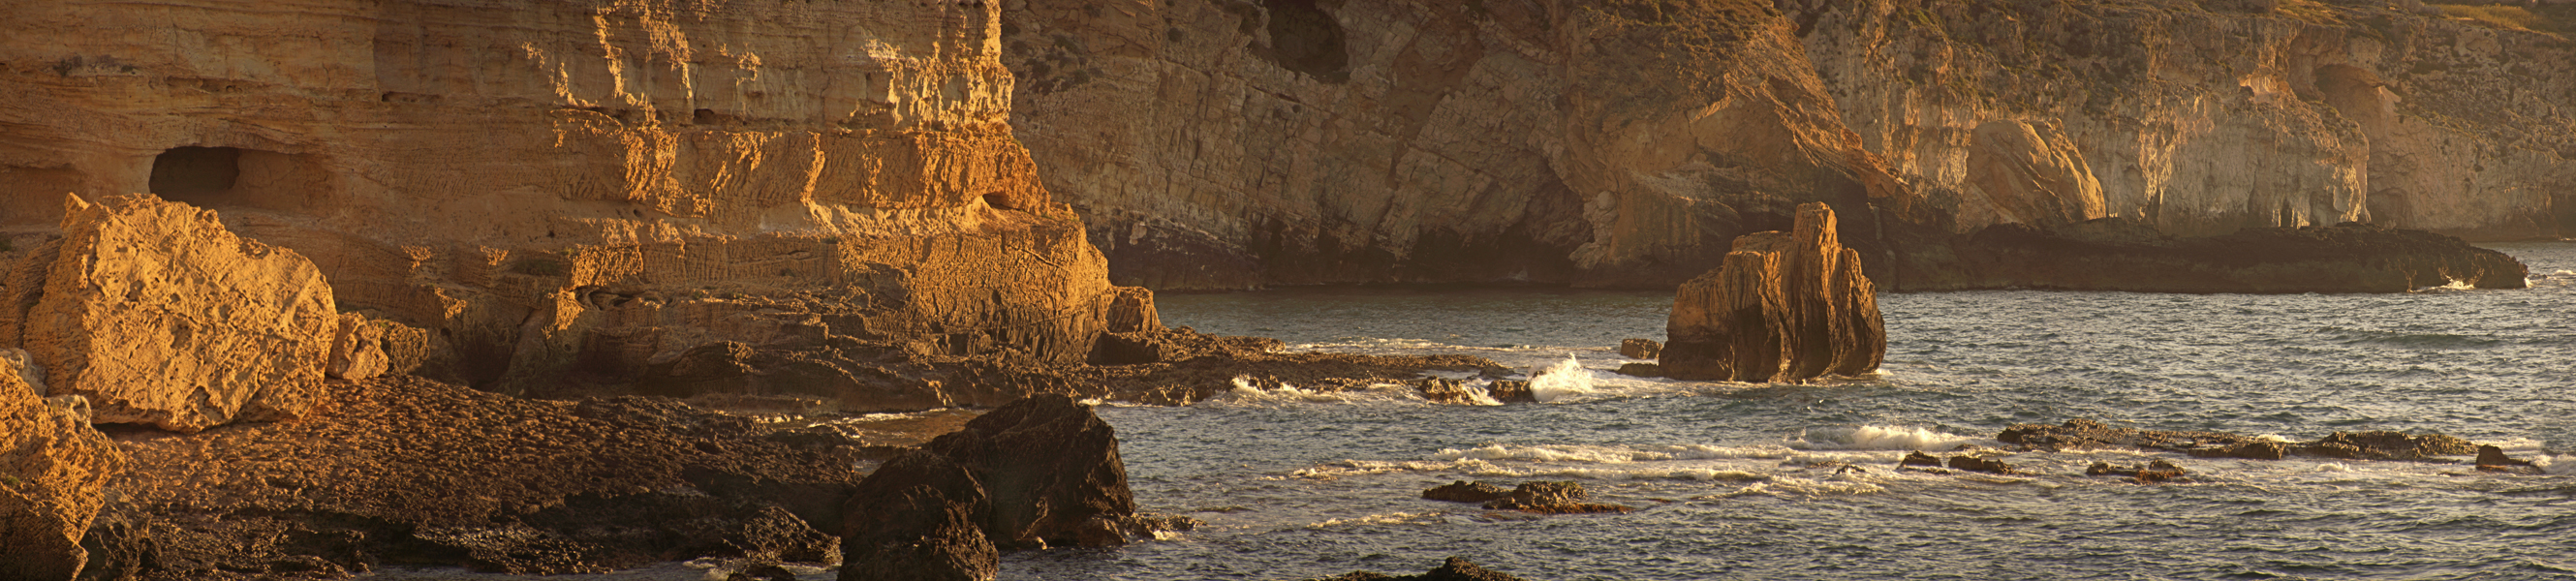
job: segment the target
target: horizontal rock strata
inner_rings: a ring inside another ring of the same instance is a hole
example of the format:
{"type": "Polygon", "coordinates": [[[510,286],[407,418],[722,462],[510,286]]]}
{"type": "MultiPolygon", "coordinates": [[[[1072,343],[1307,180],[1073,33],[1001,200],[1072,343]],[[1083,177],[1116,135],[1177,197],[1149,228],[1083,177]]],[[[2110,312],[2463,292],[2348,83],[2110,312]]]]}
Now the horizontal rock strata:
{"type": "Polygon", "coordinates": [[[2527,267],[2510,256],[2438,234],[2358,224],[2288,228],[2252,228],[2220,236],[2179,238],[2167,236],[2127,218],[2107,218],[2041,229],[2018,224],[1993,226],[1972,236],[1948,240],[1940,260],[1911,262],[1893,271],[1893,287],[1907,291],[2027,288],[2074,290],[2200,293],[2400,293],[2445,286],[2513,290],[2527,286],[2527,267]]]}

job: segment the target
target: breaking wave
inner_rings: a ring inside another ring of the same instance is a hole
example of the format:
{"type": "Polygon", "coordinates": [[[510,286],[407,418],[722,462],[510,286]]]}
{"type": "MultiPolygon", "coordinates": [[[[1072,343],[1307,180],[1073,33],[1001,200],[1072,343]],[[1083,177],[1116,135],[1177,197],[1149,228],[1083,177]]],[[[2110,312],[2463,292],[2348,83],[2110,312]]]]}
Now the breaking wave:
{"type": "Polygon", "coordinates": [[[1866,425],[1855,427],[1828,427],[1807,429],[1787,443],[1787,447],[1804,450],[1882,450],[1905,451],[1943,451],[1954,450],[1968,444],[1993,445],[1998,443],[1988,438],[1948,434],[1926,428],[1866,425]]]}
{"type": "Polygon", "coordinates": [[[1532,396],[1540,403],[1553,403],[1594,393],[1592,372],[1584,368],[1575,356],[1569,353],[1565,360],[1537,373],[1529,380],[1532,396]]]}

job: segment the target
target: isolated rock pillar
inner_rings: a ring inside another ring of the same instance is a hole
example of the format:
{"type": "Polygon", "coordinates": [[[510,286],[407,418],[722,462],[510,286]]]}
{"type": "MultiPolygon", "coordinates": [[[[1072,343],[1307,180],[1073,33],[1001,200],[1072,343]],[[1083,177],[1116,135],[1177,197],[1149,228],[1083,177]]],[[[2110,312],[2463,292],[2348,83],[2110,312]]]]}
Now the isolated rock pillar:
{"type": "Polygon", "coordinates": [[[1668,340],[1658,360],[1666,376],[1679,379],[1767,382],[1789,382],[1829,375],[1858,375],[1875,370],[1885,351],[1885,336],[1872,282],[1863,273],[1858,253],[1839,244],[1834,214],[1825,203],[1799,205],[1793,232],[1761,232],[1737,238],[1721,267],[1682,284],[1668,322],[1668,340]]]}

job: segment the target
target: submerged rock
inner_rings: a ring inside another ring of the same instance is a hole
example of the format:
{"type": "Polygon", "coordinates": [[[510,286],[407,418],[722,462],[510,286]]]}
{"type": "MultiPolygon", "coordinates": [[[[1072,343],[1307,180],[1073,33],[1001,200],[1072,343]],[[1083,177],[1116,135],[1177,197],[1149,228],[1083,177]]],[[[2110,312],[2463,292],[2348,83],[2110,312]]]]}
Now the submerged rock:
{"type": "Polygon", "coordinates": [[[111,479],[118,478],[130,464],[126,454],[90,425],[85,402],[81,396],[42,397],[22,376],[23,366],[10,357],[0,357],[0,579],[69,580],[83,572],[89,554],[80,544],[104,502],[103,491],[111,479]]]}
{"type": "Polygon", "coordinates": [[[1452,556],[1446,559],[1443,565],[1421,575],[1405,576],[1392,576],[1364,571],[1310,581],[1522,581],[1520,578],[1482,568],[1461,557],[1452,556]]]}
{"type": "Polygon", "coordinates": [[[1615,371],[1620,374],[1636,377],[1644,377],[1651,378],[1665,376],[1661,365],[1653,363],[1624,363],[1615,371]]]}
{"type": "Polygon", "coordinates": [[[1488,396],[1500,402],[1507,403],[1533,403],[1537,400],[1529,382],[1520,380],[1493,380],[1488,387],[1488,396]]]}
{"type": "Polygon", "coordinates": [[[2033,424],[2014,424],[1996,435],[1999,441],[2045,451],[2134,448],[2180,452],[2207,449],[2232,449],[2247,444],[2267,441],[2255,437],[2219,432],[2165,431],[2109,427],[2091,419],[2077,418],[2056,426],[2033,424]]]}
{"type": "Polygon", "coordinates": [[[1951,456],[1948,460],[1948,467],[1954,469],[2006,475],[2014,475],[2022,473],[2002,460],[1982,457],[1965,454],[1951,456]]]}
{"type": "Polygon", "coordinates": [[[2505,454],[2500,447],[2489,445],[2479,445],[2477,455],[2474,464],[2481,469],[2507,469],[2532,465],[2530,461],[2513,458],[2505,454]]]}
{"type": "Polygon", "coordinates": [[[2305,446],[2302,451],[2311,455],[2335,458],[2378,460],[2420,460],[2435,456],[2464,456],[2478,453],[2477,445],[2461,438],[2439,434],[2413,434],[2391,431],[2367,431],[2363,432],[2335,432],[2323,439],[2305,446]]]}
{"type": "Polygon", "coordinates": [[[1495,510],[1513,510],[1545,514],[1624,513],[1632,510],[1625,506],[1584,502],[1588,497],[1588,493],[1581,484],[1567,481],[1538,481],[1519,484],[1508,495],[1485,502],[1483,508],[1495,510]]]}
{"type": "Polygon", "coordinates": [[[0,315],[0,342],[21,341],[36,362],[51,371],[50,393],[87,395],[100,423],[139,423],[189,433],[239,420],[275,420],[299,417],[322,399],[322,379],[340,323],[331,286],[314,264],[295,252],[236,236],[208,210],[147,195],[105,197],[94,205],[70,196],[61,226],[63,237],[28,255],[7,282],[12,299],[0,315]]]}
{"type": "Polygon", "coordinates": [[[1823,203],[1800,204],[1793,232],[1761,232],[1737,238],[1722,267],[1682,284],[1668,321],[1669,338],[1658,360],[1666,376],[1680,379],[1767,382],[1791,382],[1829,375],[1856,375],[1875,370],[1885,350],[1884,330],[1872,283],[1863,273],[1858,252],[1840,245],[1833,211],[1823,203]]]}
{"type": "Polygon", "coordinates": [[[2163,459],[2156,459],[2142,466],[2121,466],[2098,461],[2089,466],[2086,472],[2087,476],[2111,475],[2129,477],[2139,484],[2158,483],[2183,477],[2188,472],[2181,467],[2163,459]]]}
{"type": "Polygon", "coordinates": [[[1480,481],[1473,482],[1459,481],[1425,490],[1422,494],[1423,499],[1455,502],[1482,503],[1510,496],[1512,491],[1491,483],[1480,481]]]}
{"type": "Polygon", "coordinates": [[[1943,466],[1943,462],[1940,458],[1917,451],[1906,453],[1899,463],[1899,467],[1927,467],[1938,468],[1943,466]]]}

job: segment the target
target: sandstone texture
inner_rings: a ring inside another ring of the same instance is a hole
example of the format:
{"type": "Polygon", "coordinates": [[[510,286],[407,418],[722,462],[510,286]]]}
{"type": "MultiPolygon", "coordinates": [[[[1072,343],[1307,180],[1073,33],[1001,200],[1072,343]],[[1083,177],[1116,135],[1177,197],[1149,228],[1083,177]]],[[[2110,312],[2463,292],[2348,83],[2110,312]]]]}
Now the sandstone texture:
{"type": "Polygon", "coordinates": [[[1728,240],[1747,232],[1786,228],[1796,203],[1822,200],[1855,209],[1904,190],[1840,123],[1828,89],[1808,63],[1795,24],[1759,0],[1594,3],[1551,0],[1347,2],[1225,0],[1142,4],[1006,2],[1004,56],[1018,77],[1012,119],[1048,186],[1086,214],[1094,242],[1111,256],[1112,281],[1164,289],[1228,289],[1270,284],[1521,280],[1594,286],[1669,286],[1718,264],[1728,240]]]}
{"type": "Polygon", "coordinates": [[[79,544],[105,500],[102,490],[129,467],[127,456],[91,425],[86,400],[76,395],[45,397],[38,386],[25,381],[24,357],[0,357],[0,578],[53,581],[74,579],[85,568],[88,552],[79,544]]]}
{"type": "MultiPolygon", "coordinates": [[[[802,349],[844,337],[880,350],[964,356],[1009,353],[1058,364],[1083,361],[1116,302],[1131,325],[1152,321],[1135,295],[1115,295],[1075,213],[1051,198],[1008,122],[1014,78],[1003,65],[999,3],[608,0],[553,2],[325,0],[287,5],[251,0],[213,0],[149,6],[76,0],[41,0],[0,7],[0,155],[0,226],[21,242],[54,235],[66,191],[94,199],[139,192],[214,210],[235,233],[305,256],[328,282],[339,307],[387,324],[388,373],[405,373],[397,349],[415,349],[413,373],[514,394],[576,380],[617,384],[701,346],[723,342],[802,349]]],[[[121,406],[101,397],[101,412],[125,422],[121,406]]],[[[344,372],[372,370],[362,349],[344,372]]]]}
{"type": "Polygon", "coordinates": [[[1863,272],[1859,253],[1838,243],[1835,212],[1821,203],[1801,205],[1794,231],[1756,233],[1737,239],[1723,267],[1682,284],[1669,317],[1667,339],[1658,361],[1663,376],[1681,379],[1763,382],[1791,382],[1830,375],[1851,376],[1874,371],[1885,352],[1885,333],[1875,297],[1876,288],[1863,272]]]}
{"type": "Polygon", "coordinates": [[[1842,237],[1871,261],[1871,274],[1956,268],[1945,240],[2003,223],[2045,227],[2119,216],[2179,237],[2360,222],[2488,240],[2564,237],[2576,224],[2576,45],[2561,36],[2444,17],[2411,0],[2269,2],[1928,0],[1338,2],[1226,0],[1161,4],[1009,2],[1005,7],[1004,60],[1019,75],[1012,118],[1048,186],[1088,217],[1093,242],[1110,255],[1112,280],[1170,290],[1336,282],[1534,281],[1666,288],[1721,264],[1734,236],[1786,228],[1796,203],[1829,202],[1844,212],[1842,237]]]}
{"type": "Polygon", "coordinates": [[[2043,226],[2113,216],[2132,218],[2178,236],[2222,235],[2247,227],[2327,226],[2354,220],[2488,240],[2563,237],[2576,228],[2576,96],[2576,45],[2557,34],[2499,28],[2430,11],[2412,0],[2363,0],[2215,3],[2186,0],[2057,2],[1876,0],[1782,0],[1780,17],[1798,23],[1799,37],[1846,125],[1929,205],[1949,211],[1944,223],[1963,232],[2002,222],[2043,226]]]}
{"type": "Polygon", "coordinates": [[[193,431],[238,420],[269,420],[299,417],[321,400],[322,381],[332,344],[341,330],[332,287],[313,263],[293,251],[234,236],[207,210],[146,195],[104,197],[96,205],[70,198],[61,226],[62,237],[30,253],[7,279],[9,301],[0,311],[0,342],[20,343],[49,374],[50,393],[87,396],[99,423],[141,423],[170,430],[193,431]]]}

